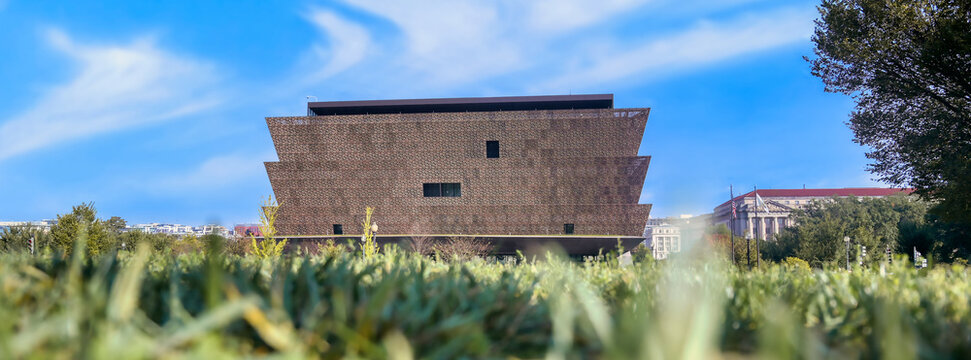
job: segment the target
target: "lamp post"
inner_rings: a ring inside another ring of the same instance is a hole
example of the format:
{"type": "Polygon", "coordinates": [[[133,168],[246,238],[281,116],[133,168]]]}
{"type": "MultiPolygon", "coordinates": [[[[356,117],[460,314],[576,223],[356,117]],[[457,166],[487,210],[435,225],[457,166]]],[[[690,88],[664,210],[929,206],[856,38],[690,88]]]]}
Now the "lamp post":
{"type": "Polygon", "coordinates": [[[758,222],[757,229],[760,225],[762,229],[757,231],[755,239],[756,247],[757,268],[761,269],[761,263],[760,240],[760,236],[761,232],[765,230],[765,225],[762,219],[757,216],[758,222]]]}
{"type": "Polygon", "coordinates": [[[374,224],[373,222],[371,228],[372,238],[373,240],[376,247],[377,247],[377,240],[378,226],[376,222],[374,224]]]}
{"type": "Polygon", "coordinates": [[[750,233],[746,234],[746,256],[747,264],[750,270],[752,269],[750,256],[751,254],[751,243],[752,235],[753,234],[750,233]]]}
{"type": "Polygon", "coordinates": [[[846,245],[846,268],[849,272],[850,270],[850,256],[849,252],[850,248],[850,237],[845,235],[843,239],[846,245]]]}

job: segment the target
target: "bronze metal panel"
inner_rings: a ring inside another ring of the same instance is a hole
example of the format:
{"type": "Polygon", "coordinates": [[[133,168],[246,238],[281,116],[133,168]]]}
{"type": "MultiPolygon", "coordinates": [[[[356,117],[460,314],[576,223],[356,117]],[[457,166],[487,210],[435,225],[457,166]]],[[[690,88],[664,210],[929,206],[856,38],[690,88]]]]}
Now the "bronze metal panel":
{"type": "Polygon", "coordinates": [[[383,234],[546,235],[561,235],[565,224],[575,224],[575,234],[606,236],[640,236],[650,211],[650,204],[637,204],[651,158],[636,155],[650,109],[593,109],[422,113],[368,114],[266,118],[280,161],[265,164],[274,193],[282,205],[277,222],[279,233],[291,236],[330,235],[333,224],[342,224],[345,232],[359,231],[365,206],[375,207],[374,219],[383,234]],[[462,183],[462,197],[422,197],[422,183],[462,183]],[[500,141],[500,158],[486,158],[486,141],[500,141]]]}

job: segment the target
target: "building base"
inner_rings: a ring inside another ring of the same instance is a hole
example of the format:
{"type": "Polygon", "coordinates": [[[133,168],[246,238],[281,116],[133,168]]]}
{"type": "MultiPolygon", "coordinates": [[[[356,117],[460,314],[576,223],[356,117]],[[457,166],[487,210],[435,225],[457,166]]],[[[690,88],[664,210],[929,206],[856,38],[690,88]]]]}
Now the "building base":
{"type": "MultiPolygon", "coordinates": [[[[412,238],[424,237],[433,242],[444,241],[453,238],[473,238],[491,244],[488,255],[495,256],[516,256],[518,251],[526,255],[540,254],[548,249],[557,249],[561,250],[571,257],[592,256],[607,254],[620,248],[627,252],[642,242],[645,237],[631,236],[587,235],[446,235],[440,234],[418,235],[392,234],[394,235],[376,235],[375,239],[380,246],[388,244],[395,244],[404,249],[408,249],[412,238]]],[[[293,249],[301,247],[314,247],[318,244],[325,244],[329,239],[338,244],[344,244],[350,241],[360,244],[361,235],[307,235],[291,236],[277,235],[278,239],[288,238],[288,248],[293,249]]]]}

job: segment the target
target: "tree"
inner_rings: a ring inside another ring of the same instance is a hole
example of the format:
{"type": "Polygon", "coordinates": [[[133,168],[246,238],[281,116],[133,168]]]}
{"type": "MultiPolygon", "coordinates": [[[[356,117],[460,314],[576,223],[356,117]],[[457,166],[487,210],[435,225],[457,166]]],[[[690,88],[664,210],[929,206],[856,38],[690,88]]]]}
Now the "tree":
{"type": "Polygon", "coordinates": [[[631,258],[632,262],[636,263],[640,263],[649,262],[653,261],[653,257],[651,249],[644,244],[640,243],[632,249],[630,250],[631,258]]]}
{"type": "Polygon", "coordinates": [[[157,233],[153,234],[144,233],[140,230],[133,230],[118,235],[119,247],[128,250],[135,250],[141,246],[148,246],[153,252],[164,253],[173,248],[173,244],[179,239],[174,235],[157,233]]]}
{"type": "Polygon", "coordinates": [[[818,8],[820,13],[813,38],[816,58],[810,60],[813,74],[821,78],[829,91],[852,95],[858,104],[848,123],[855,134],[855,142],[871,148],[867,156],[875,162],[868,169],[884,181],[899,185],[908,184],[925,199],[938,201],[933,211],[947,221],[971,224],[971,2],[959,0],[922,0],[900,1],[872,0],[824,0],[818,8]]]}
{"type": "Polygon", "coordinates": [[[260,224],[259,228],[263,237],[263,241],[257,241],[255,236],[251,236],[253,254],[263,258],[273,258],[282,256],[283,252],[288,241],[286,237],[278,242],[275,238],[276,233],[275,222],[277,214],[280,205],[269,196],[262,204],[260,208],[260,224]]]}
{"type": "Polygon", "coordinates": [[[30,252],[29,241],[33,240],[35,251],[39,253],[44,249],[51,246],[51,238],[50,234],[39,227],[34,226],[29,223],[25,225],[6,227],[0,228],[0,253],[5,252],[30,252]]]}
{"type": "Polygon", "coordinates": [[[372,223],[373,207],[365,207],[365,219],[362,225],[362,253],[365,258],[372,258],[378,251],[378,247],[375,239],[374,238],[374,232],[378,230],[377,225],[372,223]]]}
{"type": "Polygon", "coordinates": [[[122,218],[117,216],[113,216],[105,222],[106,227],[115,234],[121,234],[127,226],[127,222],[122,218]]]}
{"type": "Polygon", "coordinates": [[[793,213],[792,220],[797,225],[785,229],[778,234],[774,241],[768,241],[764,247],[766,258],[775,261],[782,261],[787,257],[798,257],[816,268],[828,263],[846,265],[846,245],[843,239],[848,235],[851,240],[851,258],[856,260],[856,245],[867,246],[868,255],[864,262],[869,263],[885,260],[884,248],[898,249],[902,225],[917,223],[923,224],[928,207],[926,203],[905,195],[896,195],[883,198],[858,198],[852,197],[840,198],[836,197],[822,201],[814,201],[805,208],[793,213]]]}
{"type": "MultiPolygon", "coordinates": [[[[732,247],[731,232],[726,224],[718,224],[704,229],[702,237],[706,243],[710,245],[717,255],[731,261],[732,255],[732,247]]],[[[759,262],[754,241],[747,241],[744,236],[736,236],[734,240],[734,258],[737,265],[744,268],[748,268],[750,263],[754,266],[759,262]],[[747,245],[751,249],[746,249],[747,245]]],[[[762,245],[761,249],[764,253],[765,248],[762,245]]]]}
{"type": "Polygon", "coordinates": [[[50,230],[53,243],[57,248],[67,253],[71,252],[76,241],[84,234],[86,241],[87,250],[89,255],[96,256],[113,250],[117,239],[108,229],[104,221],[97,218],[97,212],[92,203],[83,203],[73,207],[71,213],[57,216],[57,221],[50,230]]]}

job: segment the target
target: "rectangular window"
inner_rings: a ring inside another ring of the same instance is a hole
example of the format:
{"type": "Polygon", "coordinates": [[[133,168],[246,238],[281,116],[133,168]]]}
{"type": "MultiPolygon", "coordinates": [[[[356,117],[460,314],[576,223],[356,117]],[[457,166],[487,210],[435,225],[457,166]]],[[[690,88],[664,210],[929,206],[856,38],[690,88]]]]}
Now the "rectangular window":
{"type": "Polygon", "coordinates": [[[497,141],[486,141],[487,158],[499,158],[500,156],[499,146],[499,142],[497,141]]]}
{"type": "Polygon", "coordinates": [[[461,183],[442,183],[442,196],[447,197],[461,197],[461,183]]]}
{"type": "Polygon", "coordinates": [[[423,183],[423,191],[424,197],[441,197],[441,183],[423,183]]]}
{"type": "Polygon", "coordinates": [[[461,197],[461,183],[423,183],[423,197],[461,197]]]}
{"type": "Polygon", "coordinates": [[[342,235],[343,233],[342,224],[333,224],[333,234],[338,235],[342,235]]]}
{"type": "Polygon", "coordinates": [[[574,224],[564,224],[564,233],[567,234],[574,234],[574,224]]]}

